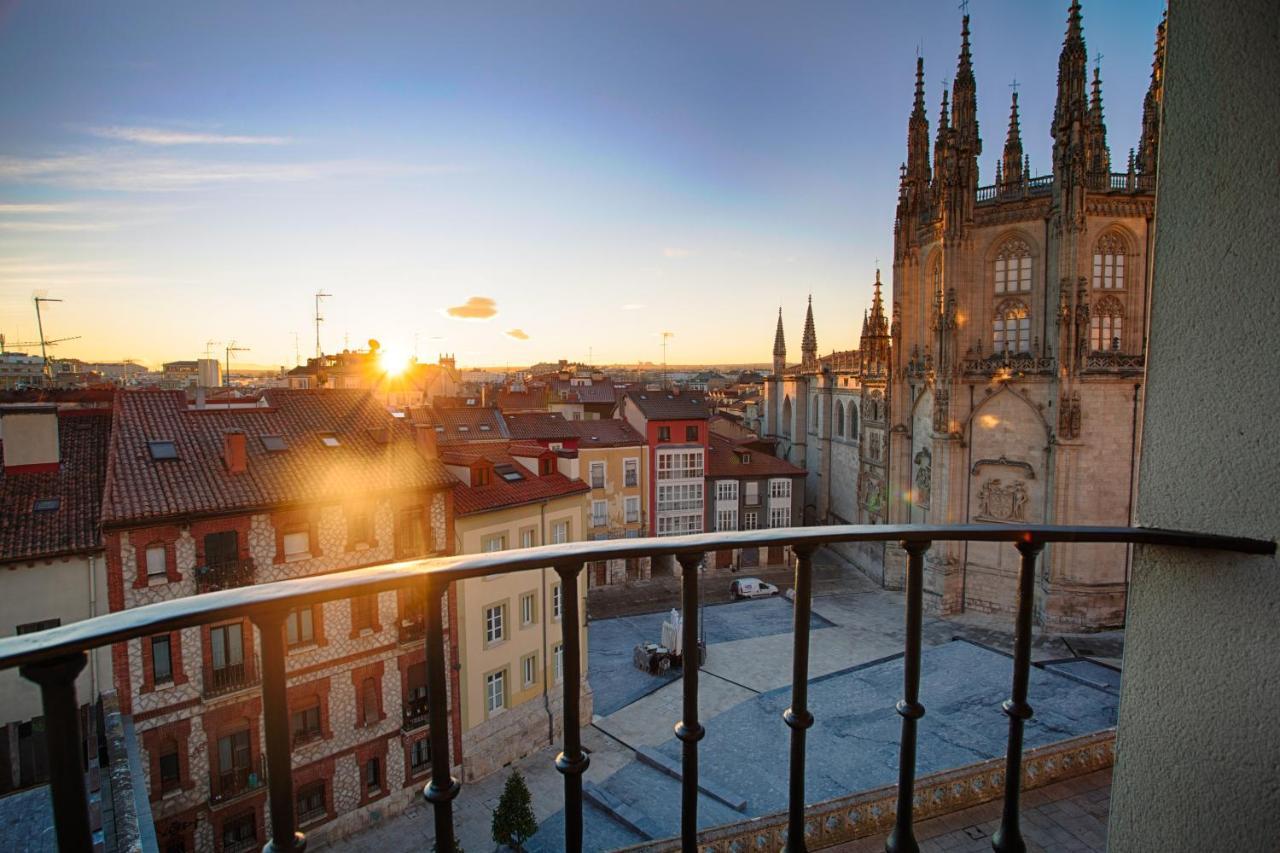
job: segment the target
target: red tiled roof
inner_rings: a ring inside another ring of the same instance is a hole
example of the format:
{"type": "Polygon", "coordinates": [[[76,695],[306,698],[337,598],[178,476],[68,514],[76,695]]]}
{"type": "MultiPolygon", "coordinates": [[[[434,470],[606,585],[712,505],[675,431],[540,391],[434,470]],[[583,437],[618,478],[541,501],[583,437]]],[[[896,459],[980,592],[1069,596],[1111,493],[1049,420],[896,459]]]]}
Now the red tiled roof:
{"type": "Polygon", "coordinates": [[[0,561],[30,560],[97,550],[101,548],[100,519],[112,421],[110,409],[65,410],[58,415],[60,463],[57,471],[6,475],[0,468],[0,561]],[[36,499],[59,498],[59,508],[53,511],[32,512],[36,499]]]}
{"type": "Polygon", "coordinates": [[[802,476],[806,473],[804,469],[797,467],[786,461],[743,442],[737,442],[712,431],[709,435],[710,444],[707,459],[706,472],[708,477],[792,476],[802,476]],[[743,462],[741,457],[744,453],[749,455],[750,462],[743,462]]]}
{"type": "Polygon", "coordinates": [[[460,408],[427,406],[412,408],[409,413],[411,422],[430,424],[437,427],[437,442],[440,446],[477,441],[496,441],[506,439],[505,425],[498,409],[491,407],[460,408]]]}
{"type": "Polygon", "coordinates": [[[577,397],[575,401],[587,404],[616,403],[616,398],[613,383],[608,379],[593,381],[589,384],[581,383],[573,383],[569,380],[557,378],[550,380],[553,396],[558,397],[563,393],[577,397]]]}
{"type": "Polygon", "coordinates": [[[570,427],[575,430],[579,439],[579,449],[594,447],[617,447],[643,445],[645,441],[644,437],[623,419],[607,419],[572,421],[568,422],[570,427]]]}
{"type": "Polygon", "coordinates": [[[637,407],[647,420],[705,420],[710,416],[704,393],[692,391],[676,394],[666,390],[654,391],[638,390],[632,389],[625,394],[626,398],[637,407]]]}
{"type": "Polygon", "coordinates": [[[497,406],[504,412],[519,411],[528,411],[547,410],[547,394],[545,388],[541,388],[519,392],[512,391],[504,388],[498,392],[497,406]]]}
{"type": "Polygon", "coordinates": [[[508,432],[512,439],[529,440],[561,441],[578,437],[577,433],[567,420],[559,413],[538,412],[532,413],[503,414],[508,432]]]}
{"type": "Polygon", "coordinates": [[[580,480],[572,480],[560,473],[538,476],[512,457],[508,445],[491,443],[452,447],[442,453],[442,461],[456,465],[468,465],[481,457],[496,465],[508,465],[521,474],[523,478],[512,483],[495,474],[488,485],[470,486],[460,482],[453,487],[454,509],[456,515],[466,515],[585,493],[589,491],[587,484],[580,480]]]}
{"type": "Polygon", "coordinates": [[[263,395],[268,407],[192,410],[181,392],[121,391],[116,401],[102,522],[108,525],[350,498],[363,494],[448,487],[455,481],[439,461],[424,459],[401,426],[366,391],[269,389],[263,395]],[[239,429],[246,434],[247,471],[230,474],[223,463],[224,431],[239,429]],[[153,460],[147,442],[161,439],[174,441],[177,459],[153,460]],[[281,435],[287,449],[277,452],[267,451],[260,437],[265,435],[281,435]],[[328,433],[338,438],[338,447],[325,447],[320,438],[328,433]]]}

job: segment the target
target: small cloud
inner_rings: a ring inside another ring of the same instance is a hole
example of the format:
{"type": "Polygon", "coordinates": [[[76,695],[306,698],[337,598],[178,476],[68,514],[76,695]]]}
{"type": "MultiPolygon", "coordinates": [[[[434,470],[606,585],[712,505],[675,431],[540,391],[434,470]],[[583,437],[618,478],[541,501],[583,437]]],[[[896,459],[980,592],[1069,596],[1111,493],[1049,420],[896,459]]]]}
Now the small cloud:
{"type": "Polygon", "coordinates": [[[450,307],[446,309],[446,315],[462,319],[486,320],[496,315],[497,311],[496,303],[493,299],[486,297],[472,296],[464,304],[450,307]]]}
{"type": "Polygon", "coordinates": [[[645,306],[639,303],[628,303],[621,306],[621,310],[628,311],[634,311],[643,309],[645,306]]]}
{"type": "Polygon", "coordinates": [[[172,130],[149,127],[107,126],[89,128],[89,133],[104,138],[150,145],[284,145],[292,141],[285,137],[271,136],[237,135],[172,130]]]}
{"type": "Polygon", "coordinates": [[[686,249],[673,247],[668,247],[663,249],[663,256],[669,259],[682,259],[690,256],[692,252],[686,249]]]}
{"type": "Polygon", "coordinates": [[[529,335],[519,328],[509,329],[505,334],[509,337],[518,340],[524,341],[529,339],[529,335]]]}
{"type": "Polygon", "coordinates": [[[70,203],[0,203],[0,215],[21,215],[59,213],[74,211],[80,209],[81,205],[70,203]]]}
{"type": "Polygon", "coordinates": [[[61,222],[10,220],[8,221],[0,221],[0,231],[27,232],[66,232],[99,231],[107,230],[117,227],[113,224],[102,222],[61,222]]]}

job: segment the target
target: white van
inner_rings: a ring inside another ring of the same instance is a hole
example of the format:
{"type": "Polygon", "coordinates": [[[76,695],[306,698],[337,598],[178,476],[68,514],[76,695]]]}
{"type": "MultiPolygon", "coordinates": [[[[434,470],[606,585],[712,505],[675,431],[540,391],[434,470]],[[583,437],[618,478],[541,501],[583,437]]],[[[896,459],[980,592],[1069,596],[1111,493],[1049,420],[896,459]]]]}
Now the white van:
{"type": "Polygon", "coordinates": [[[762,581],[757,578],[749,577],[734,580],[731,584],[730,591],[731,597],[735,599],[766,597],[778,594],[779,590],[776,586],[762,581]]]}

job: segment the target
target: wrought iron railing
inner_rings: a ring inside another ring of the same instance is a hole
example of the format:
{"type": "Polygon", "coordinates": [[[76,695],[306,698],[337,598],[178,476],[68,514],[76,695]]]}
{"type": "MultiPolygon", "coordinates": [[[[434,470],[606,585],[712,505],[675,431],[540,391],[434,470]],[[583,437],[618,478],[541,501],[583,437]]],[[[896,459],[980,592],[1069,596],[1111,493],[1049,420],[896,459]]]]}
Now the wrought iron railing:
{"type": "Polygon", "coordinates": [[[424,696],[407,700],[404,704],[402,730],[406,732],[417,729],[427,724],[429,720],[429,704],[428,697],[424,696]]]}
{"type": "Polygon", "coordinates": [[[235,767],[222,771],[211,771],[209,801],[211,805],[221,805],[262,788],[266,783],[263,760],[260,756],[247,766],[235,767]]]}
{"type": "Polygon", "coordinates": [[[424,640],[426,632],[426,627],[424,615],[417,615],[409,617],[403,617],[398,620],[397,625],[398,642],[403,646],[424,640]]]}
{"type": "MultiPolygon", "coordinates": [[[[432,769],[423,795],[433,807],[436,849],[456,849],[452,804],[462,785],[451,773],[443,599],[451,582],[552,566],[563,588],[563,750],[554,762],[565,784],[565,847],[575,853],[583,848],[583,774],[590,760],[581,747],[581,646],[583,623],[578,590],[584,564],[598,560],[674,556],[683,567],[684,645],[696,649],[700,632],[698,567],[705,553],[725,549],[788,545],[796,553],[791,706],[782,716],[790,731],[788,844],[791,850],[804,850],[806,732],[815,720],[807,705],[813,550],[822,545],[843,542],[897,542],[906,550],[904,690],[896,711],[902,717],[897,810],[886,848],[892,853],[918,850],[913,833],[917,724],[925,710],[919,699],[925,553],[935,541],[1008,542],[1020,552],[1014,627],[1014,662],[1010,697],[1002,706],[1009,719],[1003,814],[993,845],[997,851],[1024,850],[1019,825],[1023,727],[1032,714],[1028,696],[1036,559],[1045,545],[1055,543],[1127,543],[1274,555],[1275,542],[1156,529],[989,524],[983,525],[852,525],[774,529],[574,543],[474,555],[417,560],[289,580],[161,602],[23,635],[0,638],[0,669],[19,668],[22,676],[40,686],[49,739],[48,756],[54,821],[60,850],[90,850],[92,843],[79,733],[80,721],[75,679],[87,663],[87,651],[105,645],[245,616],[255,621],[261,636],[261,683],[272,850],[293,852],[306,846],[296,818],[286,680],[284,624],[290,609],[393,590],[425,588],[427,605],[425,649],[432,769]]],[[[680,845],[686,850],[697,850],[698,749],[705,730],[699,719],[698,668],[684,671],[682,717],[675,730],[683,745],[680,845]]]]}
{"type": "Polygon", "coordinates": [[[246,586],[254,584],[255,570],[253,559],[238,559],[197,566],[194,572],[198,594],[246,586]]]}
{"type": "Polygon", "coordinates": [[[204,671],[202,696],[209,698],[225,695],[254,687],[261,682],[261,665],[256,656],[246,656],[243,660],[221,666],[207,665],[204,671]]]}

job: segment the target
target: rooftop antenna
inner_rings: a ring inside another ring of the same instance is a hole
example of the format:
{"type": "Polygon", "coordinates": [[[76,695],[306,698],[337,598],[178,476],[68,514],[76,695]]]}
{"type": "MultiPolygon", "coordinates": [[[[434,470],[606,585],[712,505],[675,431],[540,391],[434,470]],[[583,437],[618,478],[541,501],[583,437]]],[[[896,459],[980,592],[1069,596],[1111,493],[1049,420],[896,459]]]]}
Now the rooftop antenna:
{"type": "Polygon", "coordinates": [[[300,366],[299,334],[296,331],[292,333],[295,346],[295,366],[300,366]]]}
{"type": "Polygon", "coordinates": [[[662,331],[663,363],[663,388],[669,387],[668,371],[667,366],[667,342],[669,338],[674,337],[674,333],[667,331],[662,331]]]}
{"type": "Polygon", "coordinates": [[[229,363],[232,352],[240,352],[249,351],[249,348],[242,347],[238,347],[233,339],[225,349],[225,384],[227,388],[231,388],[230,379],[230,374],[229,363]]]}
{"type": "Polygon", "coordinates": [[[222,342],[210,339],[206,341],[205,350],[205,358],[207,359],[212,358],[212,348],[216,345],[222,342]]]}
{"type": "Polygon", "coordinates": [[[64,300],[53,298],[43,297],[36,295],[33,299],[37,316],[38,328],[38,334],[41,347],[41,355],[43,363],[43,373],[46,379],[51,379],[52,375],[47,353],[47,347],[49,343],[44,336],[42,323],[41,308],[41,302],[61,302],[64,300]]]}
{"type": "Polygon", "coordinates": [[[320,290],[316,292],[315,297],[315,318],[314,316],[315,328],[316,358],[320,358],[323,355],[321,347],[320,332],[320,327],[324,318],[321,313],[321,299],[328,298],[333,295],[320,290]]]}

